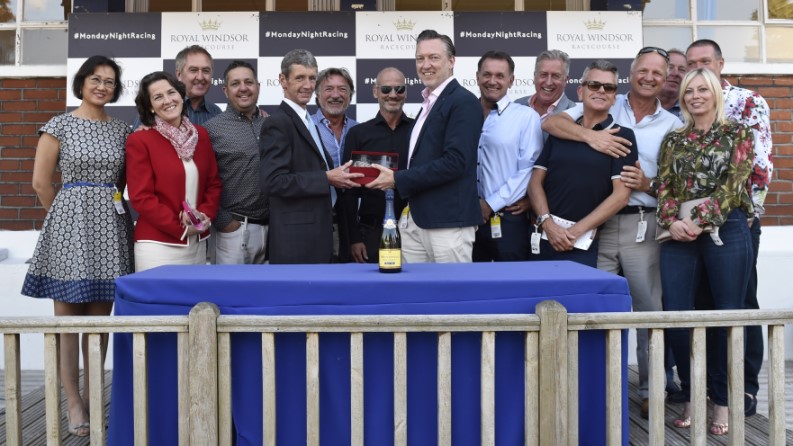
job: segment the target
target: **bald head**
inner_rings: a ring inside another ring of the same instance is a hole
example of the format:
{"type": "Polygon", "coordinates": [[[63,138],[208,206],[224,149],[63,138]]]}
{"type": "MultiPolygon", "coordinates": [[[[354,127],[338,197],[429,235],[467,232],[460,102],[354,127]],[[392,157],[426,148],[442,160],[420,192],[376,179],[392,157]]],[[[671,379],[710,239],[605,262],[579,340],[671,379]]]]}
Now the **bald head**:
{"type": "Polygon", "coordinates": [[[381,85],[382,80],[386,75],[391,74],[395,74],[400,77],[404,80],[405,78],[404,74],[398,69],[394,67],[386,67],[379,72],[377,76],[376,81],[377,85],[381,85]]]}
{"type": "Polygon", "coordinates": [[[396,68],[392,67],[388,67],[381,70],[377,76],[375,85],[373,85],[373,95],[378,101],[379,106],[382,113],[396,114],[401,112],[406,96],[406,80],[404,74],[396,68]]]}

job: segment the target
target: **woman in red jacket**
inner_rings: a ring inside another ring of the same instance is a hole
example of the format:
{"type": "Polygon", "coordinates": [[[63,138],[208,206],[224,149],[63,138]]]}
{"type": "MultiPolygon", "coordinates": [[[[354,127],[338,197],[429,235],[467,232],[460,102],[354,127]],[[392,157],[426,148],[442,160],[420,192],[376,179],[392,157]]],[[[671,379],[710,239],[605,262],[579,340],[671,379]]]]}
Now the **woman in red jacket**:
{"type": "Polygon", "coordinates": [[[149,128],[132,133],[126,143],[126,166],[130,201],[139,214],[134,233],[134,247],[136,272],[162,265],[175,264],[204,264],[206,260],[206,239],[209,235],[210,221],[216,217],[222,187],[213,150],[206,129],[193,125],[187,117],[184,104],[185,86],[168,72],[153,72],[143,78],[135,101],[141,122],[149,128]],[[185,204],[192,209],[194,221],[185,209],[185,204]]]}

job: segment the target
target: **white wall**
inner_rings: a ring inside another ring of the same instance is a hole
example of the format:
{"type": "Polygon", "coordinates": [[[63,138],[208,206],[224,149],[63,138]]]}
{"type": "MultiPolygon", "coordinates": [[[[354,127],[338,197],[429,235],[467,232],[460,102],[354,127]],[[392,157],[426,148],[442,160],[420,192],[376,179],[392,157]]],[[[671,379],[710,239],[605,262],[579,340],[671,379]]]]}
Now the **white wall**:
{"type": "MultiPolygon", "coordinates": [[[[31,316],[53,316],[53,302],[49,299],[39,299],[23,296],[20,292],[29,266],[24,262],[32,256],[38,236],[38,231],[0,231],[0,248],[5,248],[9,250],[9,257],[0,263],[0,317],[31,316]]],[[[43,334],[24,334],[20,336],[21,366],[23,370],[44,370],[43,343],[43,334]]],[[[109,369],[112,365],[112,343],[104,366],[109,369]]],[[[0,348],[0,368],[4,367],[3,363],[4,353],[0,348]]]]}
{"type": "MultiPolygon", "coordinates": [[[[11,316],[52,316],[52,302],[47,299],[35,299],[19,294],[28,266],[23,262],[31,257],[38,235],[38,231],[0,231],[0,248],[9,248],[9,258],[0,263],[0,309],[0,317],[11,316]]],[[[793,226],[763,228],[758,266],[759,274],[759,286],[758,293],[761,309],[785,308],[793,308],[793,293],[787,279],[789,274],[793,274],[793,226]]],[[[22,349],[22,369],[43,370],[43,335],[23,335],[21,339],[22,349]]],[[[787,325],[785,331],[786,359],[793,360],[793,325],[787,325]]],[[[635,363],[635,335],[632,330],[629,339],[629,363],[635,363]]],[[[112,345],[106,363],[108,369],[112,364],[112,345]]],[[[2,367],[3,352],[0,348],[0,367],[2,367]]]]}

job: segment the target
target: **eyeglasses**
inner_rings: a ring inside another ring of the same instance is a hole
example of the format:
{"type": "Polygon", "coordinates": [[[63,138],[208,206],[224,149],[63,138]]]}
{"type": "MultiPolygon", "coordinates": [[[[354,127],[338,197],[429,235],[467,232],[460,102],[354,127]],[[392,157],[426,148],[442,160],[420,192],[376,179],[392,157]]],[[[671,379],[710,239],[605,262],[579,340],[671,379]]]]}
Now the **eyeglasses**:
{"type": "Polygon", "coordinates": [[[386,95],[390,94],[392,90],[394,90],[396,94],[400,95],[405,93],[406,89],[406,85],[402,85],[398,86],[380,86],[379,88],[381,93],[385,95],[386,95]]]}
{"type": "Polygon", "coordinates": [[[655,52],[662,56],[663,57],[667,60],[668,63],[669,59],[669,53],[665,50],[661,48],[655,47],[644,47],[638,52],[637,57],[638,57],[644,54],[655,52]]]}
{"type": "Polygon", "coordinates": [[[581,84],[585,86],[592,92],[599,91],[601,87],[603,88],[606,93],[613,93],[617,91],[617,85],[612,83],[603,83],[596,81],[585,81],[581,84]]]}
{"type": "Polygon", "coordinates": [[[114,80],[109,79],[103,80],[96,76],[92,76],[87,79],[89,83],[92,87],[97,87],[101,84],[106,88],[111,90],[115,89],[117,84],[114,80]]]}

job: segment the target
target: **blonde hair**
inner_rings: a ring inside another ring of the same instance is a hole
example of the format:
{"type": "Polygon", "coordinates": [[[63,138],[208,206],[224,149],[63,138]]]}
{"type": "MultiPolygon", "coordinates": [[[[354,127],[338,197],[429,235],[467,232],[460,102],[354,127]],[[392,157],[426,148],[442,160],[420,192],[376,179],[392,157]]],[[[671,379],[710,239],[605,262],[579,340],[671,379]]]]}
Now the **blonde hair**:
{"type": "Polygon", "coordinates": [[[712,94],[714,98],[716,113],[716,121],[720,124],[724,124],[728,122],[724,110],[724,100],[721,85],[719,80],[713,72],[706,68],[700,68],[687,72],[680,85],[679,99],[680,109],[684,119],[684,126],[677,130],[680,134],[690,131],[694,126],[694,121],[693,117],[687,108],[684,98],[686,90],[693,79],[699,76],[705,81],[705,84],[712,94]]]}

